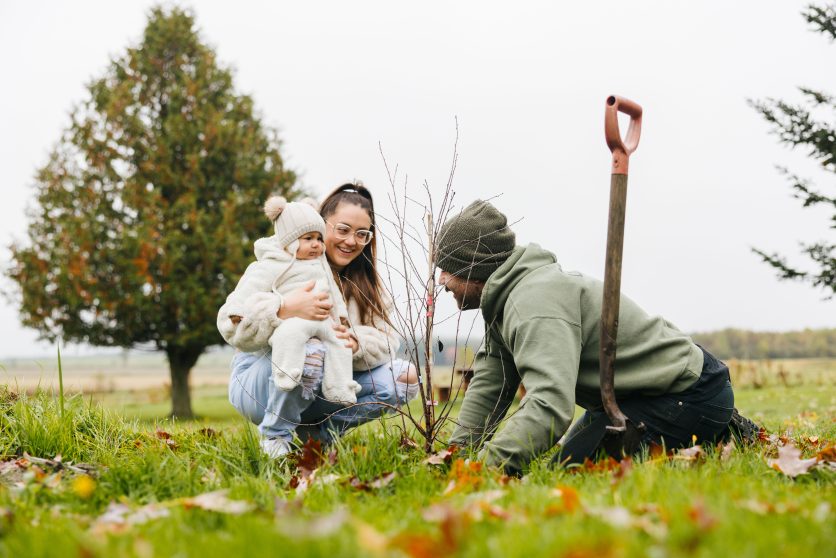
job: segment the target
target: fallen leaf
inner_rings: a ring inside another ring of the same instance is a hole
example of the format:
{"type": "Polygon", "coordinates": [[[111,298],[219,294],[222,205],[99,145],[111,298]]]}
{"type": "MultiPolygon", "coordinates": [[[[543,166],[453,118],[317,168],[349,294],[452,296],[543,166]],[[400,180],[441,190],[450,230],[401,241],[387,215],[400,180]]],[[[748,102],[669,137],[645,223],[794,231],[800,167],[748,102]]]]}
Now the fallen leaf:
{"type": "Polygon", "coordinates": [[[404,433],[400,440],[400,447],[408,449],[416,449],[420,450],[421,446],[404,433]]]}
{"type": "Polygon", "coordinates": [[[558,504],[553,504],[546,507],[546,515],[557,515],[567,513],[572,513],[580,507],[580,500],[578,492],[575,488],[568,486],[558,486],[551,491],[551,495],[560,499],[558,504]]]}
{"type": "Polygon", "coordinates": [[[620,466],[618,461],[609,456],[597,461],[593,461],[586,457],[583,464],[578,466],[571,466],[567,471],[574,474],[581,473],[586,473],[607,472],[616,470],[620,466]]]}
{"type": "Polygon", "coordinates": [[[234,515],[239,515],[247,512],[253,509],[254,505],[249,502],[238,500],[232,500],[227,497],[229,490],[222,490],[204,493],[194,497],[186,498],[181,501],[183,506],[188,509],[193,508],[198,508],[209,511],[234,515]]]}
{"type": "Polygon", "coordinates": [[[614,486],[616,485],[629,475],[632,469],[632,460],[630,457],[626,457],[619,461],[618,468],[614,469],[612,474],[611,485],[614,486]]]}
{"type": "Polygon", "coordinates": [[[369,486],[372,488],[377,489],[383,488],[392,482],[396,476],[396,472],[388,472],[390,473],[385,473],[369,482],[369,486]]]}
{"type": "Polygon", "coordinates": [[[517,478],[519,477],[514,477],[504,474],[503,474],[496,478],[496,482],[501,486],[506,486],[512,482],[519,479],[517,478]]]}
{"type": "Polygon", "coordinates": [[[390,540],[386,536],[370,525],[355,518],[353,522],[356,532],[358,545],[362,548],[378,556],[382,556],[387,549],[390,540]]]}
{"type": "Polygon", "coordinates": [[[332,465],[332,466],[337,464],[338,460],[338,452],[336,448],[332,448],[329,452],[327,456],[327,460],[328,464],[332,465]]]}
{"type": "Polygon", "coordinates": [[[710,530],[716,526],[718,522],[715,517],[708,513],[702,501],[697,501],[687,510],[687,516],[696,526],[700,531],[706,531],[710,530]]]}
{"type": "Polygon", "coordinates": [[[170,516],[170,510],[162,504],[155,503],[146,505],[134,510],[126,504],[121,503],[111,502],[106,509],[104,513],[97,518],[91,527],[94,531],[121,531],[126,529],[130,526],[142,524],[152,520],[170,516]]]}
{"type": "Polygon", "coordinates": [[[627,528],[633,525],[633,518],[629,511],[625,508],[620,506],[613,506],[611,507],[599,507],[589,508],[587,511],[589,515],[597,518],[617,528],[627,528]]]}
{"type": "Polygon", "coordinates": [[[677,450],[673,457],[676,459],[681,459],[686,461],[695,462],[699,461],[705,458],[705,453],[701,445],[694,445],[690,447],[677,450]]]}
{"type": "Polygon", "coordinates": [[[467,530],[471,521],[470,510],[459,511],[446,504],[436,504],[425,509],[422,513],[423,519],[439,524],[440,536],[432,536],[426,533],[405,532],[393,538],[392,545],[400,549],[413,558],[439,558],[453,554],[459,549],[460,542],[467,530]]]}
{"type": "Polygon", "coordinates": [[[721,461],[728,461],[733,453],[735,448],[735,444],[733,440],[729,440],[729,442],[725,444],[720,444],[720,453],[719,453],[721,461]]]}
{"type": "Polygon", "coordinates": [[[450,463],[452,461],[452,457],[458,450],[458,446],[452,445],[447,448],[440,450],[423,461],[423,463],[433,465],[442,465],[446,463],[450,463]]]}
{"type": "Polygon", "coordinates": [[[295,461],[299,476],[303,478],[309,477],[317,469],[324,463],[324,456],[321,450],[321,442],[312,438],[308,438],[302,448],[295,455],[295,461]]]}
{"type": "Polygon", "coordinates": [[[760,515],[777,514],[784,514],[798,511],[798,507],[794,504],[789,504],[782,502],[777,502],[761,501],[753,499],[749,499],[739,503],[740,507],[747,510],[760,515]]]}
{"type": "Polygon", "coordinates": [[[158,429],[155,433],[156,438],[163,440],[166,445],[169,449],[174,450],[179,447],[175,441],[170,433],[158,429]]]}
{"type": "Polygon", "coordinates": [[[791,444],[778,448],[778,459],[768,459],[767,462],[770,467],[780,472],[789,477],[794,478],[802,474],[806,474],[812,466],[817,463],[818,459],[814,457],[809,459],[800,459],[801,451],[791,444]]]}
{"type": "Polygon", "coordinates": [[[671,450],[666,451],[663,445],[652,441],[649,444],[649,455],[652,461],[666,460],[671,457],[672,457],[673,453],[671,450]]]}
{"type": "Polygon", "coordinates": [[[443,494],[447,495],[458,492],[461,492],[478,487],[483,480],[481,475],[482,463],[477,461],[472,462],[468,460],[456,459],[453,463],[448,476],[450,481],[443,494]]]}
{"type": "Polygon", "coordinates": [[[836,446],[830,445],[820,450],[816,455],[816,460],[821,461],[836,462],[836,446]]]}
{"type": "Polygon", "coordinates": [[[276,526],[289,537],[320,538],[332,535],[342,528],[350,518],[349,512],[344,508],[339,508],[331,513],[305,520],[298,517],[302,507],[282,501],[284,504],[276,504],[276,526]],[[292,514],[290,508],[294,508],[292,514]]]}

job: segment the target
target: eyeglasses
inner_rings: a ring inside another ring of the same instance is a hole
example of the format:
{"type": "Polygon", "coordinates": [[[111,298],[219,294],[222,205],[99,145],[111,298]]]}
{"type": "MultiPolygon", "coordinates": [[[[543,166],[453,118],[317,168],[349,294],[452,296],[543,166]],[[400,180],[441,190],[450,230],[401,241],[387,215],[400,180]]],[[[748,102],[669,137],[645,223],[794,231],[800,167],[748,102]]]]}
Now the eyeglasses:
{"type": "Polygon", "coordinates": [[[352,233],[357,243],[364,246],[370,243],[374,235],[371,230],[363,229],[353,230],[351,226],[343,223],[332,224],[328,223],[331,227],[337,239],[344,240],[350,237],[352,233]]]}

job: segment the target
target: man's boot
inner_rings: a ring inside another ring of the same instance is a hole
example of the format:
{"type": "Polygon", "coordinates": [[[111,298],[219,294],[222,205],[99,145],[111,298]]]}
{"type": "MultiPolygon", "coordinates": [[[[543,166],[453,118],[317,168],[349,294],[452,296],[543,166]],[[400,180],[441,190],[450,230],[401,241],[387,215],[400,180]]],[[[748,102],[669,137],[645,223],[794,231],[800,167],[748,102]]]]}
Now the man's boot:
{"type": "Polygon", "coordinates": [[[758,441],[760,432],[765,429],[757,424],[753,421],[741,415],[735,407],[728,427],[729,432],[738,443],[742,445],[750,445],[758,441]]]}

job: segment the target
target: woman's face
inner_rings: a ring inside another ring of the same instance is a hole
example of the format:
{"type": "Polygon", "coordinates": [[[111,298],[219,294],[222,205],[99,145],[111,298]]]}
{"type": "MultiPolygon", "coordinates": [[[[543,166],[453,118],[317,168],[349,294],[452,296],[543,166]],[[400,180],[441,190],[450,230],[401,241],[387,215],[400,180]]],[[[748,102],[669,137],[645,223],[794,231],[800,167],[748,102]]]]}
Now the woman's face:
{"type": "Polygon", "coordinates": [[[361,206],[349,203],[340,203],[332,214],[324,218],[326,222],[325,251],[327,259],[334,269],[341,271],[350,263],[361,254],[364,246],[358,243],[354,234],[349,234],[345,239],[338,239],[334,231],[334,227],[342,224],[350,227],[352,231],[371,229],[371,219],[368,213],[361,206]]]}

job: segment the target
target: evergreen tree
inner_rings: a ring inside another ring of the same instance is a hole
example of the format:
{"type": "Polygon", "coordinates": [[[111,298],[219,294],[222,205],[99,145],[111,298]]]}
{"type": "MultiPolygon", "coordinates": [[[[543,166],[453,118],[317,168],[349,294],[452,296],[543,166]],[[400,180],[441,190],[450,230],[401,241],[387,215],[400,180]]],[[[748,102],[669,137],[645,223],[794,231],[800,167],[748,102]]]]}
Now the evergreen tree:
{"type": "Polygon", "coordinates": [[[152,9],[141,43],[112,60],[103,76],[88,85],[89,97],[72,111],[71,122],[36,178],[37,204],[29,210],[28,240],[11,246],[13,261],[7,273],[18,285],[20,311],[23,324],[37,329],[43,339],[77,341],[99,346],[147,347],[167,353],[172,385],[172,415],[184,417],[192,416],[188,377],[193,366],[206,348],[223,342],[216,328],[216,312],[252,257],[252,241],[268,229],[260,207],[271,191],[293,196],[294,174],[284,168],[276,132],[262,125],[254,113],[252,98],[234,92],[231,72],[217,63],[214,51],[201,42],[190,11],[152,9]]]}
{"type": "MultiPolygon", "coordinates": [[[[802,105],[792,105],[781,100],[749,101],[751,105],[772,125],[781,142],[793,147],[804,146],[809,150],[811,157],[819,161],[826,171],[836,174],[836,97],[808,88],[800,88],[804,101],[802,105]],[[830,113],[830,122],[815,117],[819,113],[830,113]]],[[[804,281],[826,291],[828,299],[836,295],[836,243],[825,240],[809,244],[801,243],[802,252],[812,261],[813,270],[802,270],[788,263],[784,257],[774,253],[770,254],[758,249],[753,249],[765,262],[777,269],[779,278],[804,281]]],[[[786,169],[779,167],[779,171],[789,179],[796,198],[802,201],[804,207],[823,205],[834,210],[829,229],[836,229],[836,197],[817,191],[810,182],[793,174],[786,169]]],[[[831,41],[836,40],[836,4],[822,6],[810,5],[802,13],[807,22],[813,24],[814,30],[828,36],[831,41]]]]}

